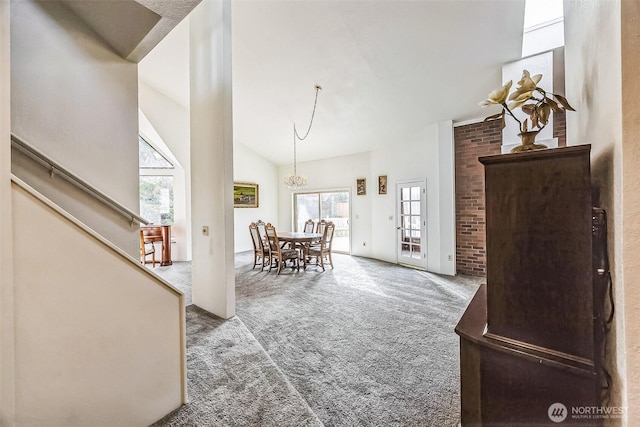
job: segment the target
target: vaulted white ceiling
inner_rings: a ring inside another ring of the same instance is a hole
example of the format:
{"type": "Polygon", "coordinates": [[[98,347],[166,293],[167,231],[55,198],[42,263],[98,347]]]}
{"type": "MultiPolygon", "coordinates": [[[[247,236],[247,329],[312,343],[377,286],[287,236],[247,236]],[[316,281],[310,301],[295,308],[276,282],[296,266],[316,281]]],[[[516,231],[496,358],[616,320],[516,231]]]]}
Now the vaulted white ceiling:
{"type": "MultiPolygon", "coordinates": [[[[233,86],[234,139],[278,164],[292,163],[293,122],[303,133],[308,125],[313,105],[316,84],[321,85],[314,125],[308,138],[298,144],[298,161],[369,151],[381,145],[419,139],[428,125],[444,120],[460,121],[484,116],[490,113],[479,108],[477,103],[500,84],[502,64],[521,58],[524,0],[385,0],[381,1],[277,0],[234,0],[232,4],[233,86]]],[[[174,50],[188,41],[188,30],[176,29],[177,36],[162,43],[141,64],[141,80],[188,106],[188,67],[170,65],[171,72],[160,64],[168,64],[167,55],[185,55],[174,50]]]]}

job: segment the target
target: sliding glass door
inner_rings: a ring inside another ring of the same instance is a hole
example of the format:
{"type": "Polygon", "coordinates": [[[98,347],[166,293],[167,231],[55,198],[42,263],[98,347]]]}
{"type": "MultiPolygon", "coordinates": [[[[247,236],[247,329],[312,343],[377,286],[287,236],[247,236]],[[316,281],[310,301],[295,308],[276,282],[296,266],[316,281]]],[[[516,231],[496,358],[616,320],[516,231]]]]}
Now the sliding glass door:
{"type": "Polygon", "coordinates": [[[332,221],[336,226],[332,246],[332,252],[350,253],[350,229],[349,216],[350,210],[349,206],[350,200],[350,194],[348,190],[342,191],[329,191],[297,193],[294,194],[294,227],[295,231],[303,231],[305,221],[311,219],[316,223],[321,219],[328,221],[332,221]]]}

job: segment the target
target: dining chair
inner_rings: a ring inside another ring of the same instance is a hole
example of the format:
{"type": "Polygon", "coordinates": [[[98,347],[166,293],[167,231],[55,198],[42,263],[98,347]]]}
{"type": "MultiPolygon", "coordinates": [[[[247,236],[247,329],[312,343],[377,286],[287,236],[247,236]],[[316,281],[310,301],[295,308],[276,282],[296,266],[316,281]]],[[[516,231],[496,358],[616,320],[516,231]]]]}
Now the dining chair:
{"type": "Polygon", "coordinates": [[[324,219],[320,219],[316,225],[316,230],[315,232],[319,234],[323,234],[324,230],[325,225],[326,227],[327,221],[324,219]]]}
{"type": "MultiPolygon", "coordinates": [[[[315,226],[315,222],[311,219],[309,219],[304,223],[303,232],[304,233],[314,233],[315,226]]],[[[295,248],[299,249],[301,255],[303,260],[306,253],[306,247],[309,245],[301,243],[295,244],[295,248]]]]}
{"type": "Polygon", "coordinates": [[[140,250],[141,262],[144,266],[147,262],[147,256],[151,254],[152,260],[152,265],[155,269],[156,258],[155,260],[155,246],[153,242],[146,239],[144,230],[140,229],[139,231],[140,239],[140,250]]]}
{"type": "Polygon", "coordinates": [[[315,224],[313,220],[312,219],[308,219],[304,224],[303,232],[306,233],[312,233],[314,232],[315,224]]]}
{"type": "Polygon", "coordinates": [[[266,223],[263,221],[259,219],[256,223],[258,228],[258,230],[263,241],[266,241],[266,234],[265,227],[266,223]]]}
{"type": "Polygon", "coordinates": [[[276,229],[271,223],[266,223],[265,229],[269,245],[270,255],[269,272],[274,266],[274,262],[277,266],[277,274],[278,276],[285,266],[287,260],[292,260],[292,269],[295,268],[299,271],[300,263],[300,252],[295,248],[282,248],[278,239],[276,229]]]}
{"type": "Polygon", "coordinates": [[[332,269],[334,268],[331,253],[332,241],[335,229],[335,226],[333,222],[329,221],[324,224],[323,228],[322,237],[319,243],[310,245],[307,249],[307,255],[309,262],[311,258],[316,258],[316,265],[320,265],[323,271],[325,271],[325,259],[328,261],[332,269]]]}
{"type": "Polygon", "coordinates": [[[261,265],[261,269],[264,269],[268,259],[270,262],[270,252],[268,246],[265,246],[263,239],[261,238],[257,223],[252,222],[249,226],[249,229],[251,236],[254,249],[254,261],[252,269],[254,269],[257,265],[261,265]]]}

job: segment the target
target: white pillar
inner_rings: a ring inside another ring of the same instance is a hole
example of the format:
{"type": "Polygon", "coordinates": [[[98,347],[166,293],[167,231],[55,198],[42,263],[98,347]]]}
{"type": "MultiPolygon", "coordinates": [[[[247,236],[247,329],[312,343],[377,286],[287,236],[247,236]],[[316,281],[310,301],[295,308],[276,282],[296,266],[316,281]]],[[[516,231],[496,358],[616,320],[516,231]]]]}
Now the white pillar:
{"type": "Polygon", "coordinates": [[[235,315],[235,290],[233,218],[233,147],[231,81],[231,0],[204,0],[192,13],[190,19],[191,141],[191,187],[193,252],[192,257],[192,296],[194,304],[222,318],[229,318],[235,315]]]}
{"type": "Polygon", "coordinates": [[[453,132],[453,122],[450,120],[438,122],[438,166],[439,170],[438,177],[438,189],[439,195],[438,199],[440,242],[439,253],[440,263],[439,274],[456,275],[456,270],[455,262],[456,240],[455,203],[455,158],[453,132]]]}
{"type": "Polygon", "coordinates": [[[9,30],[10,24],[9,1],[0,0],[0,202],[0,277],[0,425],[7,426],[15,426],[15,403],[14,330],[13,258],[12,211],[11,180],[10,106],[10,55],[9,30]]]}

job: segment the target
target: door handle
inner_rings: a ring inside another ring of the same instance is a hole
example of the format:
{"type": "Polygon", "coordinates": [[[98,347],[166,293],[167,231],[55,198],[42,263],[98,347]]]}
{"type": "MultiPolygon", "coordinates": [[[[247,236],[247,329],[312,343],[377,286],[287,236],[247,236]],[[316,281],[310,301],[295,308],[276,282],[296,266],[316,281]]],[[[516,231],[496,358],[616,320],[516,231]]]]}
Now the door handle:
{"type": "Polygon", "coordinates": [[[401,228],[401,226],[397,226],[397,230],[400,230],[401,228]]]}

